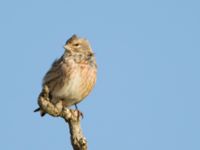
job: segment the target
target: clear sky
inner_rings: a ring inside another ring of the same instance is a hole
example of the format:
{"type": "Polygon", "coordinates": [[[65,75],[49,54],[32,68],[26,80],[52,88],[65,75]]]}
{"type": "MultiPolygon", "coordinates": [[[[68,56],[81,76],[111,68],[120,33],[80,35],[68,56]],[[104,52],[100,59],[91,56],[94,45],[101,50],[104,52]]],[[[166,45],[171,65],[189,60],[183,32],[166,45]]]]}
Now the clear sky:
{"type": "Polygon", "coordinates": [[[71,149],[68,127],[62,119],[46,116],[42,118],[32,111],[37,107],[37,97],[41,89],[41,82],[44,75],[49,68],[53,60],[63,54],[63,45],[70,36],[75,33],[80,36],[88,38],[96,55],[98,64],[98,78],[96,86],[92,93],[79,106],[85,117],[82,121],[82,128],[87,139],[90,150],[185,150],[200,150],[200,68],[200,2],[196,0],[168,0],[164,1],[154,0],[102,0],[98,1],[90,0],[61,0],[57,1],[37,0],[32,1],[22,0],[1,0],[0,5],[0,66],[1,70],[0,87],[1,92],[0,127],[0,150],[62,150],[71,149]]]}

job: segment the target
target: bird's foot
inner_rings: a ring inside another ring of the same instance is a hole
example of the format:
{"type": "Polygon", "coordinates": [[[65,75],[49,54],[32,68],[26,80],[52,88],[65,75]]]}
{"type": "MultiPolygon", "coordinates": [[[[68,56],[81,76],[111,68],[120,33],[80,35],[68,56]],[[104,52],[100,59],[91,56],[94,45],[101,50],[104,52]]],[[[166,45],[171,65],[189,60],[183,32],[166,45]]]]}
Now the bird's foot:
{"type": "Polygon", "coordinates": [[[78,114],[77,117],[80,118],[80,116],[83,120],[84,116],[83,113],[77,109],[76,110],[78,114]]]}
{"type": "Polygon", "coordinates": [[[75,106],[75,110],[77,111],[78,115],[78,117],[82,116],[81,117],[83,120],[84,116],[82,112],[78,110],[78,107],[76,103],[75,106]]]}

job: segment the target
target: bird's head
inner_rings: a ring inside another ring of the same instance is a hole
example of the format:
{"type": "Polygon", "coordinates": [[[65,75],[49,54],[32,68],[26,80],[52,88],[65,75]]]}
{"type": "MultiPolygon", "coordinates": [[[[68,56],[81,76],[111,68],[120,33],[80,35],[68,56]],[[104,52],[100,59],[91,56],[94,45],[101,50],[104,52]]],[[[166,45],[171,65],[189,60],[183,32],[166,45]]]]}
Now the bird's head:
{"type": "Polygon", "coordinates": [[[92,53],[92,50],[90,46],[89,41],[83,38],[80,38],[74,34],[70,39],[68,39],[64,47],[65,49],[65,50],[75,53],[92,53]]]}

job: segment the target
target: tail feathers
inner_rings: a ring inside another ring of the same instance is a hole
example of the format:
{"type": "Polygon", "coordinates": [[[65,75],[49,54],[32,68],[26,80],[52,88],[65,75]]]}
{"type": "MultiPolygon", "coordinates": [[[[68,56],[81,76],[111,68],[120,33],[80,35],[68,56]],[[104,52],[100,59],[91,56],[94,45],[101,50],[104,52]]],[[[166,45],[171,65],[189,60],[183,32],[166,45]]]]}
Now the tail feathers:
{"type": "Polygon", "coordinates": [[[36,112],[40,111],[40,114],[42,118],[46,113],[42,110],[39,108],[35,109],[34,112],[36,112]]]}
{"type": "Polygon", "coordinates": [[[33,111],[36,112],[40,111],[40,108],[38,108],[33,111]]]}

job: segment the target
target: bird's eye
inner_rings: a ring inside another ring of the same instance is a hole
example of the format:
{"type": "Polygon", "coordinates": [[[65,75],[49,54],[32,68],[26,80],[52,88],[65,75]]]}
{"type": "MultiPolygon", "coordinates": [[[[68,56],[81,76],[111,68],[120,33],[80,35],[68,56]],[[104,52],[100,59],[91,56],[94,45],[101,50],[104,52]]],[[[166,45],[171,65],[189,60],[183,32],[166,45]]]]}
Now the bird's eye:
{"type": "Polygon", "coordinates": [[[78,47],[80,45],[77,43],[75,43],[74,46],[78,47]]]}

